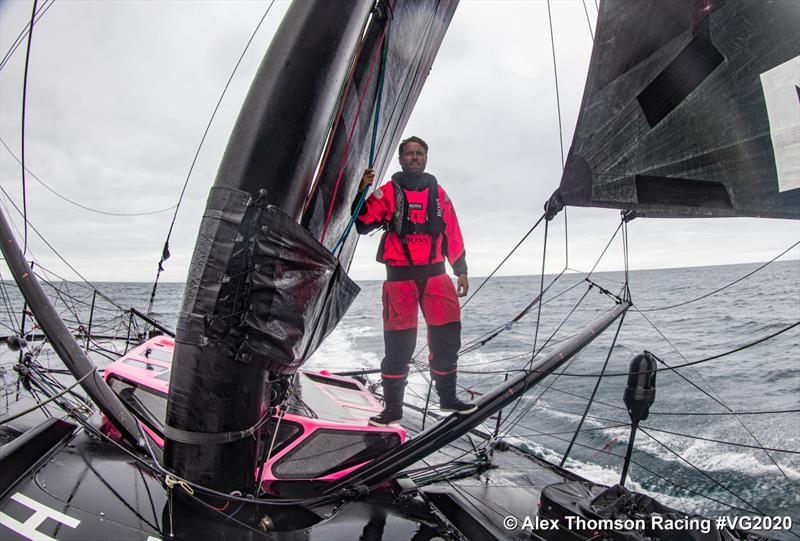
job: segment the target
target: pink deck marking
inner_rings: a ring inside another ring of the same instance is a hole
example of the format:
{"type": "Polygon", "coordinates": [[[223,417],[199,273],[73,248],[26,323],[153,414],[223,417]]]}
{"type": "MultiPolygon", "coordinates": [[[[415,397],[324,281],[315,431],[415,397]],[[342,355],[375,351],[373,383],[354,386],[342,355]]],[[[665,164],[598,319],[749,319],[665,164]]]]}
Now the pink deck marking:
{"type": "MultiPolygon", "coordinates": [[[[300,371],[305,401],[317,406],[315,418],[286,412],[281,422],[290,422],[300,426],[302,430],[293,441],[271,457],[263,469],[261,481],[265,485],[285,479],[274,475],[273,468],[278,461],[294,452],[318,430],[387,433],[396,433],[401,444],[406,439],[406,430],[399,426],[375,427],[367,424],[368,418],[380,412],[382,407],[372,394],[359,381],[352,378],[333,375],[326,370],[318,372],[300,371]]],[[[105,380],[116,378],[155,392],[156,396],[167,395],[169,388],[169,378],[175,341],[167,337],[157,336],[133,349],[105,369],[105,380]]],[[[366,464],[366,462],[321,477],[309,478],[292,477],[291,480],[336,480],[366,464]]],[[[140,425],[162,449],[165,440],[140,421],[140,425]]],[[[273,418],[277,423],[279,419],[277,414],[273,418]]]]}

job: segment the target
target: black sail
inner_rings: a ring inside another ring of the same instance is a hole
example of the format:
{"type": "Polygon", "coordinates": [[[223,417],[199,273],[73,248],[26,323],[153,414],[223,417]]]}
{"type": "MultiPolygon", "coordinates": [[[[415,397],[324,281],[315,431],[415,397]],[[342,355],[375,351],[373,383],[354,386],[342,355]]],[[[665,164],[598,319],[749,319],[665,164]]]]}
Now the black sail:
{"type": "Polygon", "coordinates": [[[321,167],[313,189],[310,193],[302,221],[314,237],[331,249],[342,243],[339,259],[345,268],[349,267],[358,236],[354,231],[344,240],[342,236],[351,220],[351,207],[363,170],[368,167],[377,115],[377,131],[373,153],[374,167],[378,179],[382,178],[396,154],[397,145],[410,115],[425,82],[457,6],[458,0],[379,1],[380,16],[374,18],[368,28],[354,66],[352,83],[342,104],[341,120],[328,142],[327,156],[321,167]]]}
{"type": "Polygon", "coordinates": [[[659,217],[705,217],[734,216],[800,218],[800,31],[800,3],[792,0],[638,0],[608,0],[601,3],[593,52],[577,126],[559,188],[550,201],[554,208],[566,205],[635,209],[637,215],[659,217]]]}

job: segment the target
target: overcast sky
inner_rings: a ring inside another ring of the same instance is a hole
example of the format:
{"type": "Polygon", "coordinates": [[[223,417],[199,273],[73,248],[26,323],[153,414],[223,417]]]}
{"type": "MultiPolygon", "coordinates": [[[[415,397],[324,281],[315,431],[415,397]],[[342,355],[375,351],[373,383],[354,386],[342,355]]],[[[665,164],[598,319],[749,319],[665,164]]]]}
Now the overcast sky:
{"type": "MultiPolygon", "coordinates": [[[[31,172],[60,194],[84,206],[115,213],[149,212],[174,205],[214,105],[247,40],[267,7],[268,2],[86,2],[57,0],[35,27],[30,58],[26,134],[26,163],[31,172]]],[[[455,203],[466,241],[471,276],[482,276],[491,271],[541,214],[543,203],[559,183],[561,163],[552,58],[546,2],[482,2],[465,0],[460,5],[404,135],[422,136],[430,145],[428,170],[437,176],[455,203]]],[[[126,218],[93,213],[64,202],[29,175],[27,182],[28,219],[84,277],[97,281],[152,281],[172,212],[126,218]]],[[[630,224],[631,268],[636,269],[752,262],[770,259],[800,238],[800,226],[797,221],[740,219],[688,220],[638,219],[630,224]]],[[[226,96],[190,180],[171,242],[173,256],[167,263],[163,281],[184,281],[204,203],[238,110],[267,45],[288,4],[277,2],[253,42],[226,96]]],[[[552,3],[565,153],[571,140],[591,48],[590,27],[582,1],[557,0],[552,3]]],[[[590,268],[619,222],[617,210],[570,209],[569,214],[569,266],[582,271],[590,268]]],[[[24,43],[0,73],[0,137],[19,157],[24,43]]],[[[30,17],[31,1],[0,1],[0,54],[5,54],[30,17]]],[[[540,231],[506,265],[500,274],[535,274],[541,265],[542,236],[540,231]]],[[[350,273],[356,280],[382,278],[383,268],[373,260],[378,236],[362,239],[350,273]]],[[[21,207],[20,165],[0,145],[0,184],[21,207]]],[[[564,221],[560,217],[550,227],[548,272],[564,267],[564,221]]],[[[30,253],[41,265],[69,278],[75,277],[30,230],[30,253]]],[[[621,245],[615,244],[598,268],[608,270],[623,268],[621,245]]],[[[4,195],[2,201],[18,228],[23,223],[4,195]]],[[[597,14],[593,0],[585,3],[592,27],[597,14]]]]}

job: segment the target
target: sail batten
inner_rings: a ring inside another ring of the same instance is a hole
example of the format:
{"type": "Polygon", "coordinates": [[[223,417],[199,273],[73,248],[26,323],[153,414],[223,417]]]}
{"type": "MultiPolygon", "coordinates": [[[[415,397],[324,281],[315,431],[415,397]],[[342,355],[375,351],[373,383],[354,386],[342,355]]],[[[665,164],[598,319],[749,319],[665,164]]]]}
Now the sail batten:
{"type": "Polygon", "coordinates": [[[800,108],[794,78],[800,77],[789,67],[800,55],[800,4],[788,1],[740,2],[678,0],[673,2],[608,0],[601,5],[594,48],[579,118],[560,185],[551,202],[566,205],[635,209],[640,216],[669,217],[711,217],[734,216],[800,218],[800,108]]]}

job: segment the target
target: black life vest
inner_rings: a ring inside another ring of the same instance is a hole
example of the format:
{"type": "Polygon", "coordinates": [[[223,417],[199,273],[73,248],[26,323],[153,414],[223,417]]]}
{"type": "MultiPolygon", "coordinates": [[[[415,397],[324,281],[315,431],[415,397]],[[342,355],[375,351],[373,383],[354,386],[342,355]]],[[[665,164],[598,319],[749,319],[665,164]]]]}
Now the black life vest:
{"type": "Polygon", "coordinates": [[[392,178],[391,182],[394,190],[395,200],[395,206],[392,219],[385,222],[384,226],[386,230],[396,233],[401,241],[409,264],[414,265],[407,242],[407,235],[427,235],[431,237],[431,248],[429,263],[433,261],[436,254],[436,246],[438,237],[445,231],[445,225],[439,193],[438,184],[435,178],[429,176],[428,183],[428,199],[426,209],[426,217],[424,222],[412,222],[410,218],[410,206],[407,200],[404,189],[392,178]]]}

